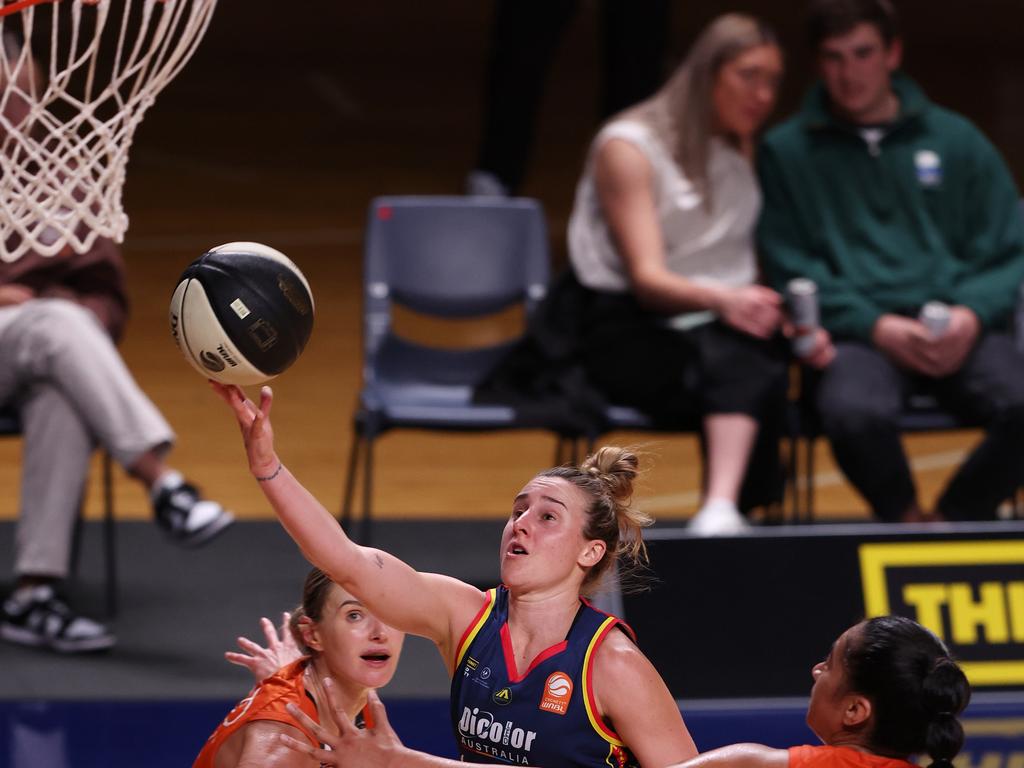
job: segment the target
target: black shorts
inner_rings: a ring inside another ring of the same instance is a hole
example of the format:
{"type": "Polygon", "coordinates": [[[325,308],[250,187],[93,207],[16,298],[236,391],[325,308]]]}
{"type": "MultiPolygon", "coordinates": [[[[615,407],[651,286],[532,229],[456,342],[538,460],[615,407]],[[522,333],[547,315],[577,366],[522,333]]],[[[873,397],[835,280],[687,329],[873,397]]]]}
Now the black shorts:
{"type": "Polygon", "coordinates": [[[766,414],[784,408],[788,370],[788,355],[783,337],[761,340],[714,321],[683,332],[667,327],[662,316],[643,310],[631,294],[595,293],[581,327],[581,349],[588,377],[613,403],[635,406],[658,418],[679,421],[720,413],[742,413],[761,420],[766,414]]]}

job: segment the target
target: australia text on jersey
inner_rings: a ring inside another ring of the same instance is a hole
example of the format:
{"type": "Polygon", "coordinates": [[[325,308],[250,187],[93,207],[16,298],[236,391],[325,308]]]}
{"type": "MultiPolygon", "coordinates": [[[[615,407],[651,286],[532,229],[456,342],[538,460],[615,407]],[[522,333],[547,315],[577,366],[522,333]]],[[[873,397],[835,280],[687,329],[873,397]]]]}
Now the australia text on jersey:
{"type": "Polygon", "coordinates": [[[512,720],[497,721],[491,713],[475,708],[464,707],[458,726],[461,742],[466,748],[478,753],[522,765],[530,765],[528,755],[537,736],[537,732],[516,726],[512,720]]]}

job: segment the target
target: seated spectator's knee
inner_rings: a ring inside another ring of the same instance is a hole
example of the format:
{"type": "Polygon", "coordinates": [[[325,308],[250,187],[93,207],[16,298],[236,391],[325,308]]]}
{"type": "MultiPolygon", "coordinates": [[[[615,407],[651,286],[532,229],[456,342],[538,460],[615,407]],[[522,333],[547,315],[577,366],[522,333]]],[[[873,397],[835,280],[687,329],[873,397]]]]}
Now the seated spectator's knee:
{"type": "Polygon", "coordinates": [[[1024,442],[1024,402],[1014,402],[1001,405],[997,409],[991,421],[991,426],[1005,430],[1015,435],[1024,442]]]}
{"type": "Polygon", "coordinates": [[[845,408],[822,410],[821,415],[822,424],[824,431],[831,439],[855,439],[891,430],[896,428],[896,419],[891,415],[880,409],[871,407],[868,403],[863,405],[849,405],[845,408]]]}
{"type": "Polygon", "coordinates": [[[18,336],[25,350],[31,353],[32,358],[37,364],[46,366],[46,360],[62,356],[71,350],[87,348],[98,343],[113,343],[91,311],[72,302],[64,300],[44,300],[31,303],[31,307],[19,320],[18,336]]]}
{"type": "Polygon", "coordinates": [[[31,310],[31,321],[27,326],[27,332],[34,332],[46,337],[55,337],[62,342],[73,343],[84,335],[101,334],[106,335],[94,314],[89,310],[73,302],[61,299],[52,299],[35,302],[31,310]]]}

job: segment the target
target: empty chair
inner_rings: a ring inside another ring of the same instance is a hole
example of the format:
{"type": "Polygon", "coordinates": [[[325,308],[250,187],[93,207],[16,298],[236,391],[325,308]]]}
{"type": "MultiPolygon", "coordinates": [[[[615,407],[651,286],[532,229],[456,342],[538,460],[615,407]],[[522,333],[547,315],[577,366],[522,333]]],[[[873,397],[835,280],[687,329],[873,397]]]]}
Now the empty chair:
{"type": "Polygon", "coordinates": [[[354,419],[354,431],[340,520],[347,526],[351,524],[353,494],[360,463],[363,470],[363,522],[360,538],[368,541],[372,510],[374,441],[389,429],[484,430],[536,427],[535,423],[523,420],[512,405],[473,403],[473,391],[518,339],[456,348],[427,345],[399,335],[393,325],[393,309],[399,305],[422,315],[458,321],[487,316],[521,303],[528,315],[546,293],[550,271],[546,225],[540,204],[529,199],[429,196],[395,196],[373,199],[369,212],[364,253],[363,377],[354,419]]]}

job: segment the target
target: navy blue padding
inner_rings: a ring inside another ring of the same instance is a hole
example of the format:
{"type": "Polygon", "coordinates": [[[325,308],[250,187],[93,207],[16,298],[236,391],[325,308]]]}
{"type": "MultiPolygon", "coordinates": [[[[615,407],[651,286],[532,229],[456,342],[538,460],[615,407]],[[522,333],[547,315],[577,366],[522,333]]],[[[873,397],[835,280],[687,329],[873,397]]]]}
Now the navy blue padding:
{"type": "Polygon", "coordinates": [[[218,322],[246,360],[261,372],[273,375],[281,373],[299,357],[311,334],[313,323],[313,302],[304,285],[287,265],[261,255],[247,252],[218,250],[206,253],[187,267],[181,279],[191,278],[197,280],[204,288],[218,322]],[[238,298],[251,313],[242,318],[230,305],[238,298]]]}
{"type": "Polygon", "coordinates": [[[444,317],[471,317],[495,312],[522,300],[530,285],[546,289],[549,271],[546,227],[539,203],[528,198],[414,197],[379,197],[372,202],[367,229],[364,282],[365,287],[386,285],[393,301],[419,312],[444,317]]]}
{"type": "Polygon", "coordinates": [[[546,227],[542,210],[537,200],[523,199],[428,196],[378,197],[371,203],[366,237],[364,269],[364,381],[360,398],[362,429],[369,436],[396,425],[459,429],[515,427],[516,413],[513,407],[473,404],[472,392],[514,342],[470,348],[449,349],[421,345],[396,335],[391,326],[392,305],[400,305],[430,317],[467,318],[489,315],[521,302],[529,313],[546,291],[550,274],[546,227]]]}

